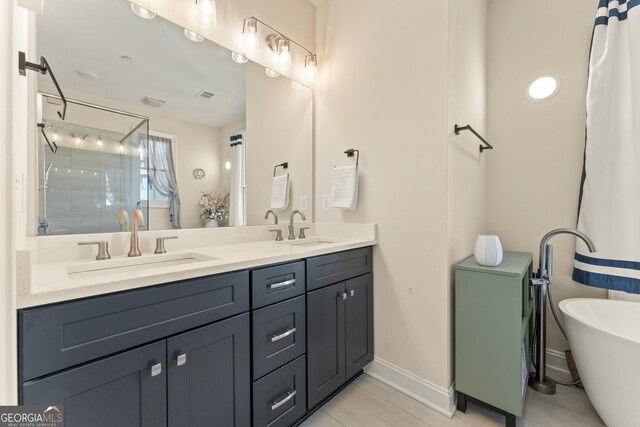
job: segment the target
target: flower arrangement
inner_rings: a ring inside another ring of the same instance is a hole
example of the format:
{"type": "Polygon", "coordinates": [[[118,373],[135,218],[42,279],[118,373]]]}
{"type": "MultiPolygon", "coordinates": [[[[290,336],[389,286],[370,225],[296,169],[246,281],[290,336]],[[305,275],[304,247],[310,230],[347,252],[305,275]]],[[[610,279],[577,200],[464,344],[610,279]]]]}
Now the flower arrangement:
{"type": "Polygon", "coordinates": [[[229,216],[229,201],[230,193],[216,193],[214,196],[213,192],[207,193],[203,193],[198,204],[201,206],[200,214],[200,218],[203,223],[209,220],[214,220],[221,221],[229,216]]]}

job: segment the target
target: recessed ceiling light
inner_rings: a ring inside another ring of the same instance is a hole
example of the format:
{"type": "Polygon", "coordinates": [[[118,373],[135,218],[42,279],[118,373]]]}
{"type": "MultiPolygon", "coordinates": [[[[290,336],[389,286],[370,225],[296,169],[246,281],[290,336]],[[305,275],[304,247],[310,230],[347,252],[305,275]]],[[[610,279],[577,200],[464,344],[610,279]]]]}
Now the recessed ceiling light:
{"type": "Polygon", "coordinates": [[[88,80],[96,80],[98,79],[98,75],[92,72],[84,70],[75,70],[76,74],[82,78],[88,80]]]}
{"type": "Polygon", "coordinates": [[[275,78],[280,76],[280,74],[274,70],[266,67],[265,72],[268,77],[275,78]]]}
{"type": "Polygon", "coordinates": [[[134,13],[141,18],[150,20],[155,18],[156,14],[140,6],[133,2],[131,2],[131,9],[133,13],[134,13]]]}
{"type": "Polygon", "coordinates": [[[236,52],[232,52],[232,58],[234,62],[242,64],[246,63],[248,60],[248,58],[236,52]]]}
{"type": "Polygon", "coordinates": [[[527,89],[526,93],[528,98],[533,101],[542,101],[548,99],[557,93],[559,89],[559,83],[558,79],[552,76],[543,76],[536,79],[530,83],[527,89]]]}
{"type": "Polygon", "coordinates": [[[204,39],[204,37],[196,33],[185,28],[184,31],[184,33],[185,37],[192,41],[197,42],[202,42],[204,39]]]}

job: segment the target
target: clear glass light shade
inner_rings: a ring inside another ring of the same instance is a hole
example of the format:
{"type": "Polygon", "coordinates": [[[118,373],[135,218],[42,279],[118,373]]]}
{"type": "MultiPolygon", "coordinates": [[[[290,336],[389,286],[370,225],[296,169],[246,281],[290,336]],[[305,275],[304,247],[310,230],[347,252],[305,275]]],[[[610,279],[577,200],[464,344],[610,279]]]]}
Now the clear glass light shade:
{"type": "Polygon", "coordinates": [[[531,82],[527,89],[527,94],[530,99],[534,101],[541,101],[547,99],[556,94],[559,88],[558,80],[554,77],[550,76],[545,76],[538,78],[531,82]]]}
{"type": "Polygon", "coordinates": [[[199,31],[207,30],[212,27],[215,27],[217,23],[217,15],[216,4],[215,0],[196,0],[196,21],[199,31]]]}
{"type": "Polygon", "coordinates": [[[268,77],[275,78],[280,76],[280,74],[274,70],[266,67],[265,72],[268,77]]]}
{"type": "Polygon", "coordinates": [[[245,56],[236,52],[232,52],[232,60],[237,63],[243,64],[247,62],[248,60],[249,59],[245,56]]]}
{"type": "Polygon", "coordinates": [[[243,44],[243,48],[245,53],[251,54],[255,53],[259,50],[260,42],[258,34],[257,21],[255,18],[249,18],[245,20],[243,44]]]}
{"type": "Polygon", "coordinates": [[[315,79],[317,75],[317,59],[316,55],[307,55],[305,58],[305,69],[308,79],[311,81],[315,80],[315,79]]]}
{"type": "Polygon", "coordinates": [[[287,39],[281,39],[278,43],[278,68],[283,71],[288,71],[291,67],[291,56],[290,41],[287,39]]]}
{"type": "Polygon", "coordinates": [[[156,16],[156,14],[144,8],[133,2],[131,2],[130,6],[133,13],[140,17],[144,19],[154,19],[156,16]]]}
{"type": "Polygon", "coordinates": [[[186,38],[194,42],[202,42],[204,39],[204,37],[192,31],[185,28],[184,30],[184,34],[186,38]]]}

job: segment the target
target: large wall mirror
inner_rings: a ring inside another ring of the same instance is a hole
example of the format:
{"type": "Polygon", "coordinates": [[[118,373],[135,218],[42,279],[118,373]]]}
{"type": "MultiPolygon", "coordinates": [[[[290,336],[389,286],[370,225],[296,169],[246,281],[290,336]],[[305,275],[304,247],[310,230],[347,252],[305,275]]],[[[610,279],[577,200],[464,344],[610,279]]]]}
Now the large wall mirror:
{"type": "Polygon", "coordinates": [[[145,230],[265,224],[265,212],[273,206],[283,219],[294,209],[306,209],[307,221],[312,219],[312,93],[309,88],[278,75],[253,62],[236,63],[229,50],[208,40],[192,41],[181,27],[161,17],[146,20],[133,13],[128,0],[47,0],[43,14],[37,17],[37,55],[46,57],[68,103],[64,120],[58,115],[63,103],[48,75],[38,77],[38,121],[45,125],[39,135],[38,235],[47,235],[126,231],[132,210],[139,206],[145,214],[145,230]],[[288,197],[281,201],[277,191],[272,192],[274,169],[277,175],[288,174],[288,197]],[[55,154],[46,140],[58,147],[55,154]],[[287,162],[288,169],[274,167],[287,162]]]}

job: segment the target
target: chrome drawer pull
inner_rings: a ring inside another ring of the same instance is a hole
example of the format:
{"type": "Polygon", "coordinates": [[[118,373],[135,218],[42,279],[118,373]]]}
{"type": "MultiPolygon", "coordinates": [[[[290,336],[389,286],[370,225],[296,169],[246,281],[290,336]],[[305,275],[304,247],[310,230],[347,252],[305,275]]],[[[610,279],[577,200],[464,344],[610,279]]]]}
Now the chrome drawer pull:
{"type": "Polygon", "coordinates": [[[293,334],[296,332],[296,328],[292,328],[281,334],[272,336],[271,338],[271,342],[275,342],[293,334]]]}
{"type": "Polygon", "coordinates": [[[152,366],[151,367],[151,376],[154,377],[160,375],[162,372],[162,364],[160,363],[152,366]]]}
{"type": "Polygon", "coordinates": [[[268,285],[268,288],[271,289],[275,289],[279,288],[293,285],[296,283],[296,279],[292,279],[285,281],[268,285]]]}
{"type": "Polygon", "coordinates": [[[296,391],[295,390],[291,392],[285,397],[285,398],[278,402],[274,402],[274,403],[271,407],[271,409],[272,411],[278,408],[286,403],[290,400],[296,395],[296,391]]]}
{"type": "Polygon", "coordinates": [[[349,293],[352,298],[355,294],[355,290],[350,290],[350,291],[349,293]]]}
{"type": "Polygon", "coordinates": [[[177,366],[181,366],[185,364],[187,360],[187,356],[186,354],[182,354],[177,357],[177,366]]]}

